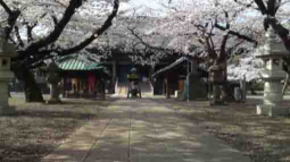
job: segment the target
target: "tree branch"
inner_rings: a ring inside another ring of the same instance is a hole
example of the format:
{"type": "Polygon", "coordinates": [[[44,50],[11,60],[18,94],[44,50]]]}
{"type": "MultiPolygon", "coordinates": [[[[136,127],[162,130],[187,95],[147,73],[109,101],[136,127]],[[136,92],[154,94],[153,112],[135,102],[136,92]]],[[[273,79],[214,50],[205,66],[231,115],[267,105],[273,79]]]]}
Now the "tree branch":
{"type": "MultiPolygon", "coordinates": [[[[247,41],[255,44],[256,46],[258,43],[257,41],[253,39],[248,36],[247,36],[235,31],[229,30],[228,32],[228,33],[237,37],[241,39],[243,39],[247,41]]],[[[217,23],[215,25],[216,29],[217,28],[223,31],[224,31],[228,30],[227,28],[217,23]]]]}
{"type": "Polygon", "coordinates": [[[173,52],[173,50],[168,49],[160,47],[153,46],[148,43],[147,43],[142,39],[140,35],[137,34],[134,30],[134,29],[128,27],[127,29],[131,32],[131,34],[139,40],[142,45],[144,45],[144,46],[154,50],[162,51],[167,52],[173,52]]]}
{"type": "Polygon", "coordinates": [[[274,30],[279,36],[282,40],[285,46],[288,50],[289,52],[290,50],[290,41],[289,30],[280,24],[276,18],[272,17],[267,17],[265,21],[267,21],[268,24],[272,26],[274,30]]]}
{"type": "Polygon", "coordinates": [[[277,5],[277,1],[276,3],[277,0],[268,0],[267,7],[268,5],[268,15],[273,16],[274,17],[276,13],[278,8],[280,7],[275,5],[277,5]]]}
{"type": "Polygon", "coordinates": [[[3,0],[0,0],[0,4],[4,9],[7,13],[7,14],[11,15],[13,12],[12,11],[8,6],[3,0]]]}
{"type": "Polygon", "coordinates": [[[264,0],[254,0],[260,10],[263,15],[267,15],[268,13],[268,11],[263,1],[264,0]]]}
{"type": "Polygon", "coordinates": [[[229,33],[226,33],[223,37],[220,49],[221,53],[221,55],[225,55],[226,53],[226,47],[227,41],[229,37],[229,33]]]}
{"type": "MultiPolygon", "coordinates": [[[[232,54],[232,51],[242,44],[243,44],[245,40],[241,40],[229,48],[228,49],[226,52],[229,54],[232,54]]],[[[236,54],[236,53],[235,52],[235,54],[236,54]]]]}
{"type": "Polygon", "coordinates": [[[6,3],[2,0],[0,0],[0,4],[4,9],[5,11],[8,15],[8,25],[5,29],[6,35],[6,39],[8,39],[10,34],[12,31],[21,12],[18,10],[11,10],[6,3]]]}
{"type": "Polygon", "coordinates": [[[256,2],[252,1],[249,3],[245,3],[238,0],[235,0],[233,1],[240,5],[246,7],[244,8],[248,8],[253,7],[253,3],[254,3],[256,2]]]}
{"type": "Polygon", "coordinates": [[[57,53],[60,56],[62,56],[74,53],[79,51],[86,47],[96,39],[102,34],[111,26],[112,22],[112,21],[117,14],[119,6],[119,0],[114,0],[114,5],[112,13],[110,14],[102,26],[96,30],[86,39],[77,45],[71,48],[67,49],[62,49],[55,47],[57,48],[54,47],[50,49],[41,50],[37,53],[39,53],[39,55],[34,55],[34,57],[33,58],[29,58],[29,56],[27,60],[28,64],[33,65],[36,63],[41,62],[41,60],[42,60],[53,57],[51,54],[53,53],[57,53]]]}
{"type": "Polygon", "coordinates": [[[32,34],[33,29],[37,26],[37,23],[34,23],[30,25],[29,23],[26,23],[27,32],[27,36],[28,38],[27,42],[32,42],[34,40],[32,34]]]}
{"type": "Polygon", "coordinates": [[[92,33],[91,36],[84,40],[80,43],[77,45],[73,47],[68,49],[59,50],[56,52],[60,55],[65,55],[77,52],[81,50],[87,46],[91,43],[106,31],[112,24],[113,19],[115,18],[118,12],[119,6],[119,0],[114,0],[114,4],[113,9],[111,13],[106,20],[103,25],[92,33]]]}
{"type": "Polygon", "coordinates": [[[14,27],[15,31],[15,34],[17,39],[19,43],[17,44],[21,47],[24,47],[24,43],[20,35],[18,26],[16,26],[14,27]]]}
{"type": "Polygon", "coordinates": [[[80,7],[82,4],[82,0],[71,0],[68,7],[66,9],[61,20],[57,23],[53,31],[45,38],[31,44],[24,50],[23,51],[19,51],[20,56],[17,58],[21,59],[25,58],[25,57],[30,55],[32,53],[37,53],[39,49],[44,47],[56,41],[59,37],[68,23],[70,21],[74,14],[76,9],[80,7]]]}
{"type": "Polygon", "coordinates": [[[260,11],[263,15],[267,15],[267,16],[264,20],[264,26],[265,30],[267,30],[270,24],[272,26],[275,31],[279,36],[282,40],[286,48],[290,51],[290,43],[289,30],[281,25],[275,17],[275,15],[277,11],[281,5],[281,0],[269,0],[267,4],[268,6],[268,11],[266,8],[262,0],[255,0],[255,1],[258,6],[260,11]]]}

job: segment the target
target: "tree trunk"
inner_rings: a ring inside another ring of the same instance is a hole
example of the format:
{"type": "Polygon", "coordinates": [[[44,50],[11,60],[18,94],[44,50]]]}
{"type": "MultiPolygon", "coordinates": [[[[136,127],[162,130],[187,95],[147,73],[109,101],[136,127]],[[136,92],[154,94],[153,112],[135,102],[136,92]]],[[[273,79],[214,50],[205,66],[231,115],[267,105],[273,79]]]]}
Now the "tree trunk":
{"type": "Polygon", "coordinates": [[[17,79],[18,79],[24,83],[24,90],[26,102],[44,102],[44,101],[41,90],[36,81],[32,72],[27,68],[21,64],[17,63],[15,63],[12,65],[12,69],[17,79]]]}
{"type": "Polygon", "coordinates": [[[34,77],[30,71],[27,78],[26,76],[26,78],[22,81],[24,81],[25,95],[26,102],[44,102],[44,101],[41,90],[37,83],[36,82],[34,77]]]}
{"type": "Polygon", "coordinates": [[[224,86],[223,93],[224,97],[223,95],[225,101],[230,102],[231,102],[235,101],[234,92],[234,86],[227,81],[224,82],[226,83],[222,86],[224,86]]]}

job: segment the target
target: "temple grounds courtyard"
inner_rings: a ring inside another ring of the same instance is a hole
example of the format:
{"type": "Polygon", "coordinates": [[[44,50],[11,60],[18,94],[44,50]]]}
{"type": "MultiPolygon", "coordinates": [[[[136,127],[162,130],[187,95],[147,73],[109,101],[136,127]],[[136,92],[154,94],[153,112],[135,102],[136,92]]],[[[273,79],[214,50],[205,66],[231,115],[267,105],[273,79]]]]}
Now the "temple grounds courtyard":
{"type": "Polygon", "coordinates": [[[207,101],[201,101],[183,102],[172,99],[168,100],[161,97],[153,97],[147,96],[142,99],[129,99],[114,97],[110,97],[103,101],[76,99],[63,100],[63,104],[56,105],[36,104],[26,104],[22,95],[14,95],[10,100],[11,105],[16,107],[17,113],[13,116],[0,116],[0,128],[5,131],[0,131],[0,162],[7,162],[96,162],[160,162],[164,161],[169,162],[227,162],[237,161],[246,162],[250,161],[259,162],[269,162],[290,161],[290,151],[289,147],[290,141],[289,132],[290,121],[289,117],[277,117],[273,118],[255,115],[255,106],[259,101],[259,97],[252,97],[245,103],[236,103],[223,106],[209,107],[207,101]]]}

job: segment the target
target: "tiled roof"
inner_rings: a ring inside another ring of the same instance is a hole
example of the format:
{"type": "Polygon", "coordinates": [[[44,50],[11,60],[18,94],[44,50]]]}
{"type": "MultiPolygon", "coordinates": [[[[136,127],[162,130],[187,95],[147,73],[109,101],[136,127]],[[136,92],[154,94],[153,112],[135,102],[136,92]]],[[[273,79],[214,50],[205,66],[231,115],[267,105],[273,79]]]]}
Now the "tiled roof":
{"type": "Polygon", "coordinates": [[[98,62],[97,62],[86,60],[81,59],[77,57],[64,57],[66,58],[62,58],[57,61],[57,64],[60,69],[66,71],[85,71],[100,70],[104,70],[105,67],[103,66],[98,62]]]}

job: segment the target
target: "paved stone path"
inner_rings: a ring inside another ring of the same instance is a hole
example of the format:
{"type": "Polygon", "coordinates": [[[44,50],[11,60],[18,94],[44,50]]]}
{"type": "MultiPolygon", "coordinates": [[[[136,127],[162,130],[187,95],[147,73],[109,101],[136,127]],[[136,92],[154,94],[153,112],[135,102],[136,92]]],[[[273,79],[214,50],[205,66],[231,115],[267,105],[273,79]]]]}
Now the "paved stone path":
{"type": "Polygon", "coordinates": [[[250,162],[249,158],[244,156],[236,150],[228,146],[221,141],[203,131],[189,120],[184,118],[179,115],[172,109],[149,99],[143,99],[139,100],[118,100],[113,102],[109,107],[100,110],[99,120],[91,121],[79,130],[69,138],[57,149],[51,154],[45,157],[42,161],[45,162],[234,162],[250,162]]]}

